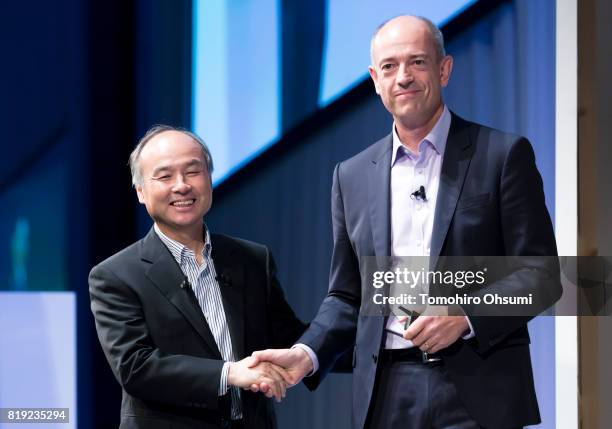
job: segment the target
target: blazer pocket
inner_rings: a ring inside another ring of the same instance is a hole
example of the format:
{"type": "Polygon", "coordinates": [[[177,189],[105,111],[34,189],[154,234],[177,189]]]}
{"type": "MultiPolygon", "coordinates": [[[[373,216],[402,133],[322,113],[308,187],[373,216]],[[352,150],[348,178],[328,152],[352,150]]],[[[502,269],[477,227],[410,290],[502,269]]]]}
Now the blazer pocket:
{"type": "Polygon", "coordinates": [[[460,198],[457,206],[457,210],[475,207],[486,205],[490,202],[490,193],[484,193],[486,194],[481,194],[473,196],[468,197],[460,198]]]}

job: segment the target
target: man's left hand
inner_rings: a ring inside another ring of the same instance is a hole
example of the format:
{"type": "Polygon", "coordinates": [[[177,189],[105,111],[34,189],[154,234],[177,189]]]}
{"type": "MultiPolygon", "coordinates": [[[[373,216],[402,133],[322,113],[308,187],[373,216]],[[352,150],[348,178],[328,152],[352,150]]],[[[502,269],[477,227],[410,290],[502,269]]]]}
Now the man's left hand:
{"type": "MultiPolygon", "coordinates": [[[[431,353],[435,353],[447,347],[456,341],[469,330],[469,324],[464,316],[430,316],[420,315],[417,319],[413,321],[404,333],[404,338],[410,341],[424,352],[431,353]]],[[[400,318],[401,323],[406,318],[400,318]]]]}

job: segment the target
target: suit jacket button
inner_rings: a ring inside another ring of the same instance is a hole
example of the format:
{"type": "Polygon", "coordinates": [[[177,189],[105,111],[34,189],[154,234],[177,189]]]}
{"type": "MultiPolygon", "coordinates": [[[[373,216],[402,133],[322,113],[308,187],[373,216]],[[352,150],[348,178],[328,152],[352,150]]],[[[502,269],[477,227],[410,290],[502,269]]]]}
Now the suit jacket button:
{"type": "Polygon", "coordinates": [[[224,418],[221,418],[220,421],[220,427],[223,428],[229,428],[230,424],[229,420],[224,418]]]}
{"type": "Polygon", "coordinates": [[[377,358],[379,357],[375,354],[373,354],[372,357],[374,363],[377,363],[377,358]]]}

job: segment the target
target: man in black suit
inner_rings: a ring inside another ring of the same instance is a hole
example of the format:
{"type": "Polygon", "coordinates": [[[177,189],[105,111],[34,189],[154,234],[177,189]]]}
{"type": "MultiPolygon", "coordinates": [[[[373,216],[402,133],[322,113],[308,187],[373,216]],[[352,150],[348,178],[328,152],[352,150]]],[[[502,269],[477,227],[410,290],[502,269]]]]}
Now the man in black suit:
{"type": "MultiPolygon", "coordinates": [[[[342,353],[353,349],[353,428],[513,428],[540,422],[531,368],[527,322],[534,314],[518,317],[472,317],[473,308],[464,305],[465,314],[422,315],[405,328],[406,317],[372,317],[360,313],[365,284],[360,271],[371,256],[381,257],[422,256],[436,260],[440,256],[555,256],[557,251],[552,226],[545,204],[542,184],[528,140],[466,121],[451,113],[442,101],[441,89],[448,84],[454,60],[445,53],[441,32],[429,21],[421,17],[400,16],[382,25],[373,37],[371,47],[372,64],[369,70],[377,92],[394,120],[392,133],[352,158],[338,164],[334,172],[332,194],[333,251],[329,291],[315,319],[295,346],[288,350],[266,350],[253,354],[260,361],[271,361],[286,368],[293,384],[309,373],[313,374],[304,381],[314,389],[342,353]]],[[[493,291],[508,295],[536,295],[542,309],[553,304],[562,294],[555,259],[534,258],[523,261],[524,265],[483,289],[470,292],[474,297],[493,291]]],[[[267,391],[265,383],[251,389],[267,391]]]]}
{"type": "Polygon", "coordinates": [[[109,258],[92,269],[89,278],[91,305],[100,342],[115,376],[122,387],[121,428],[276,428],[272,401],[261,395],[239,389],[255,383],[268,382],[272,387],[266,396],[280,399],[285,393],[284,370],[272,364],[255,365],[249,353],[267,347],[285,347],[292,344],[306,327],[298,320],[285,300],[277,280],[272,256],[265,246],[227,236],[210,233],[202,220],[212,203],[212,159],[204,142],[193,133],[164,126],[155,126],[143,137],[130,157],[133,182],[140,200],[154,221],[154,226],[144,238],[109,258]]]}

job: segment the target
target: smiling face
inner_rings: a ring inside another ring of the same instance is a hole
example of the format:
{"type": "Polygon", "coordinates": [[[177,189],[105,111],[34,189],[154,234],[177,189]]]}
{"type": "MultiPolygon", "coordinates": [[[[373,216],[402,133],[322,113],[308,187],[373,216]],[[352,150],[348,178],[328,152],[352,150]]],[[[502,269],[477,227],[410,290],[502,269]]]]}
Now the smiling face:
{"type": "Polygon", "coordinates": [[[211,207],[212,199],[212,189],[210,177],[200,144],[184,133],[177,131],[165,131],[151,138],[141,151],[138,162],[142,183],[136,185],[139,202],[146,206],[147,211],[163,232],[171,238],[187,235],[196,240],[202,239],[202,227],[203,217],[211,207]]]}
{"type": "Polygon", "coordinates": [[[391,20],[380,29],[372,41],[372,64],[369,68],[369,72],[384,105],[397,122],[410,129],[420,128],[428,124],[442,108],[441,89],[447,85],[452,67],[452,59],[449,55],[439,59],[431,31],[423,21],[415,17],[403,16],[391,20]]]}

